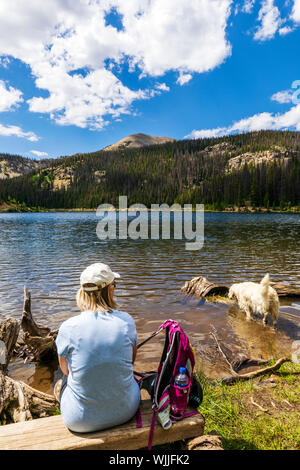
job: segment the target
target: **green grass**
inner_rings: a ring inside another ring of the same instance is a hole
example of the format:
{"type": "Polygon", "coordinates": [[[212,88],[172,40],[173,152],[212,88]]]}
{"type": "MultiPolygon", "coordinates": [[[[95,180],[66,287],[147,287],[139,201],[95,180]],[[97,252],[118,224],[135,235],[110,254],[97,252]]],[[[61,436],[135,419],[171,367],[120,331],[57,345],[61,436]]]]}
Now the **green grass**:
{"type": "MultiPolygon", "coordinates": [[[[253,381],[238,382],[231,385],[226,385],[219,383],[212,384],[201,374],[200,380],[204,388],[204,398],[199,410],[206,419],[205,435],[214,430],[222,437],[222,442],[225,449],[248,450],[273,450],[300,449],[300,367],[287,363],[282,366],[280,370],[274,374],[276,387],[272,388],[261,386],[256,388],[253,381]],[[265,410],[263,411],[251,402],[251,398],[265,410]]],[[[260,380],[267,380],[270,376],[265,376],[260,380]]]]}
{"type": "MultiPolygon", "coordinates": [[[[237,450],[300,450],[300,366],[285,362],[272,376],[275,382],[275,387],[262,386],[256,387],[257,382],[269,380],[271,373],[254,380],[241,381],[231,385],[227,385],[209,380],[202,374],[197,375],[202,385],[204,398],[199,410],[205,418],[205,424],[204,435],[214,430],[221,436],[224,449],[237,450]],[[264,409],[262,410],[251,402],[251,398],[264,409]]],[[[153,450],[179,450],[185,447],[184,441],[153,447],[153,450]]],[[[59,406],[51,413],[55,415],[60,414],[59,406]]]]}
{"type": "Polygon", "coordinates": [[[51,413],[52,416],[61,415],[61,412],[59,406],[58,406],[52,410],[51,413]]]}

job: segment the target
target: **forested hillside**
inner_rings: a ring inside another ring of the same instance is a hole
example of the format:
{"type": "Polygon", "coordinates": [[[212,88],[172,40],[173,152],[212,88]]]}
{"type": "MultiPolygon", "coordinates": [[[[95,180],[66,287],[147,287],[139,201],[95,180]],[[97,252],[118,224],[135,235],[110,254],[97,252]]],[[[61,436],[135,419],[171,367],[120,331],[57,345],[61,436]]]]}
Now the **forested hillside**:
{"type": "Polygon", "coordinates": [[[35,170],[39,168],[39,164],[37,161],[27,158],[22,157],[17,155],[13,155],[0,153],[0,179],[5,179],[15,177],[31,171],[35,170]]]}
{"type": "Polygon", "coordinates": [[[262,131],[211,139],[188,140],[172,142],[143,148],[112,151],[103,151],[87,154],[79,154],[50,161],[51,165],[45,168],[36,170],[19,177],[0,181],[0,202],[14,199],[27,206],[39,206],[45,208],[95,208],[102,203],[111,203],[118,206],[118,195],[128,195],[128,204],[143,203],[149,207],[152,203],[204,203],[211,208],[220,209],[232,205],[242,206],[246,205],[270,207],[296,206],[300,205],[300,132],[287,132],[262,131]]]}

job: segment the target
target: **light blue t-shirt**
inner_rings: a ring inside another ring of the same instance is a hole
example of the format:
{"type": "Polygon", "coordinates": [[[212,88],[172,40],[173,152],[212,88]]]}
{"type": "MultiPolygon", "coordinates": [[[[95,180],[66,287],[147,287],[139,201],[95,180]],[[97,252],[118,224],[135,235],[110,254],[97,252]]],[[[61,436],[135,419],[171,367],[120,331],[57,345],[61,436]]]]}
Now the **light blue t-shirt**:
{"type": "Polygon", "coordinates": [[[137,335],[134,321],[128,313],[116,310],[105,313],[86,311],[77,316],[71,318],[62,323],[56,341],[58,355],[67,359],[69,371],[67,386],[63,393],[60,406],[62,418],[67,427],[74,432],[90,432],[115,426],[124,423],[133,417],[137,410],[140,402],[140,391],[133,375],[132,354],[137,342],[137,335]]]}

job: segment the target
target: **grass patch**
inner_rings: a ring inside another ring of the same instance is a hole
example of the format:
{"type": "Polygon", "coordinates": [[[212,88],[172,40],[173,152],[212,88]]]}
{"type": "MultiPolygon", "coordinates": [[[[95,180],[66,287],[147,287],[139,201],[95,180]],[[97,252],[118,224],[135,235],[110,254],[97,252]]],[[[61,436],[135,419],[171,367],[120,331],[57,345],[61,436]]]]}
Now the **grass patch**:
{"type": "Polygon", "coordinates": [[[54,407],[52,411],[51,409],[51,416],[61,415],[61,412],[59,406],[58,405],[55,409],[54,407]]]}
{"type": "Polygon", "coordinates": [[[199,410],[206,419],[205,435],[214,430],[222,437],[222,442],[225,449],[246,450],[291,450],[300,449],[300,422],[299,418],[300,408],[300,367],[286,362],[271,378],[272,384],[270,380],[270,374],[261,377],[254,380],[242,381],[229,385],[209,381],[201,373],[200,380],[204,390],[204,398],[199,410]]]}

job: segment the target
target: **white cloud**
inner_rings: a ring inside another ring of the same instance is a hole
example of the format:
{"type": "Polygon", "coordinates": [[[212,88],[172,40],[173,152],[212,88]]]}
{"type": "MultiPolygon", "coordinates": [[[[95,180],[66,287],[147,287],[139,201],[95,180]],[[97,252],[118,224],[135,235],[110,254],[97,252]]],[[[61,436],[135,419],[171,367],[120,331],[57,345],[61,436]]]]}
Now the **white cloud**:
{"type": "Polygon", "coordinates": [[[42,87],[46,86],[51,95],[47,98],[33,98],[28,101],[30,111],[42,113],[49,113],[51,117],[55,119],[58,124],[63,125],[75,125],[79,127],[84,128],[88,126],[93,129],[102,128],[106,123],[103,116],[110,114],[114,117],[118,117],[122,113],[127,113],[129,106],[134,99],[145,99],[149,96],[146,91],[133,91],[123,85],[115,76],[112,72],[104,69],[100,69],[90,73],[85,77],[78,75],[71,76],[65,73],[58,67],[52,67],[51,72],[52,76],[52,80],[48,82],[48,78],[41,78],[37,80],[37,85],[42,87]]]}
{"type": "Polygon", "coordinates": [[[30,154],[31,153],[36,156],[39,157],[43,157],[48,156],[48,153],[47,152],[43,152],[35,150],[30,150],[30,154]]]}
{"type": "MultiPolygon", "coordinates": [[[[0,112],[4,112],[11,111],[18,106],[24,101],[22,96],[22,92],[19,90],[7,85],[4,81],[0,80],[0,112]]],[[[20,138],[24,138],[30,141],[37,141],[38,139],[35,133],[23,131],[19,126],[10,125],[6,126],[0,124],[0,136],[10,137],[11,136],[15,136],[20,138]]]]}
{"type": "Polygon", "coordinates": [[[258,40],[263,41],[273,38],[282,23],[279,10],[274,4],[274,0],[263,0],[262,3],[261,10],[260,8],[258,19],[261,23],[254,36],[254,39],[258,40]]]}
{"type": "Polygon", "coordinates": [[[0,81],[0,112],[10,111],[11,110],[16,106],[22,102],[23,102],[22,93],[21,91],[14,88],[10,86],[7,86],[5,82],[1,80],[0,81]]]}
{"type": "Polygon", "coordinates": [[[180,85],[184,85],[184,84],[189,82],[192,78],[192,75],[190,74],[186,74],[180,73],[179,77],[178,78],[176,83],[179,83],[180,85]]]}
{"type": "Polygon", "coordinates": [[[3,57],[1,58],[0,56],[0,66],[5,67],[3,68],[7,68],[10,63],[10,61],[8,57],[3,57]]]}
{"type": "Polygon", "coordinates": [[[159,90],[164,91],[170,91],[170,87],[168,86],[164,83],[158,83],[154,86],[159,90]]]}
{"type": "Polygon", "coordinates": [[[286,112],[281,114],[274,114],[266,112],[254,115],[236,122],[231,126],[219,128],[211,129],[194,130],[184,138],[194,139],[208,137],[216,137],[228,135],[237,132],[246,132],[264,130],[275,130],[294,129],[300,132],[300,103],[286,112]]]}
{"type": "Polygon", "coordinates": [[[30,67],[37,88],[48,91],[49,97],[34,96],[28,101],[31,112],[46,113],[59,124],[100,129],[112,118],[131,112],[132,103],[136,100],[146,99],[157,94],[158,88],[153,90],[131,89],[120,81],[117,75],[126,61],[130,71],[137,71],[142,76],[162,76],[169,71],[178,71],[185,82],[194,73],[206,72],[221,64],[231,53],[231,47],[226,37],[226,28],[232,0],[152,0],[84,0],[54,0],[41,2],[37,0],[0,0],[0,56],[10,56],[21,60],[30,67]],[[106,15],[113,7],[121,16],[123,28],[119,30],[106,23],[106,15]]]}
{"type": "Polygon", "coordinates": [[[0,136],[4,136],[7,137],[12,136],[26,139],[32,142],[38,141],[40,139],[34,134],[36,133],[23,131],[20,127],[11,125],[9,126],[4,126],[0,123],[0,136]]]}
{"type": "Polygon", "coordinates": [[[297,23],[300,23],[300,0],[294,0],[294,2],[292,14],[291,16],[293,20],[297,23]]]}
{"type": "Polygon", "coordinates": [[[255,0],[245,0],[243,5],[242,7],[242,11],[246,13],[251,13],[253,9],[255,2],[255,0]]]}
{"type": "Polygon", "coordinates": [[[274,101],[275,101],[281,104],[287,103],[291,103],[293,99],[293,97],[294,91],[289,90],[285,90],[276,93],[271,96],[271,100],[274,101]]]}
{"type": "Polygon", "coordinates": [[[284,36],[294,31],[294,28],[289,26],[286,26],[281,28],[280,27],[279,31],[278,31],[281,36],[284,36]]]}
{"type": "Polygon", "coordinates": [[[156,83],[153,89],[149,89],[144,91],[143,94],[144,95],[143,98],[146,99],[151,98],[155,96],[163,94],[161,93],[170,91],[170,87],[169,87],[164,83],[156,83]]]}
{"type": "Polygon", "coordinates": [[[228,128],[224,127],[223,128],[205,129],[198,130],[194,130],[189,134],[184,137],[186,139],[191,139],[210,138],[217,137],[226,135],[227,133],[227,129],[228,128]]]}
{"type": "Polygon", "coordinates": [[[202,72],[210,70],[224,61],[231,54],[231,48],[226,39],[226,28],[232,2],[228,0],[184,0],[159,0],[124,2],[124,0],[114,0],[124,18],[123,22],[125,29],[124,38],[127,42],[126,53],[132,56],[132,63],[137,65],[147,74],[156,76],[164,74],[167,70],[176,70],[184,72],[202,72]]]}

